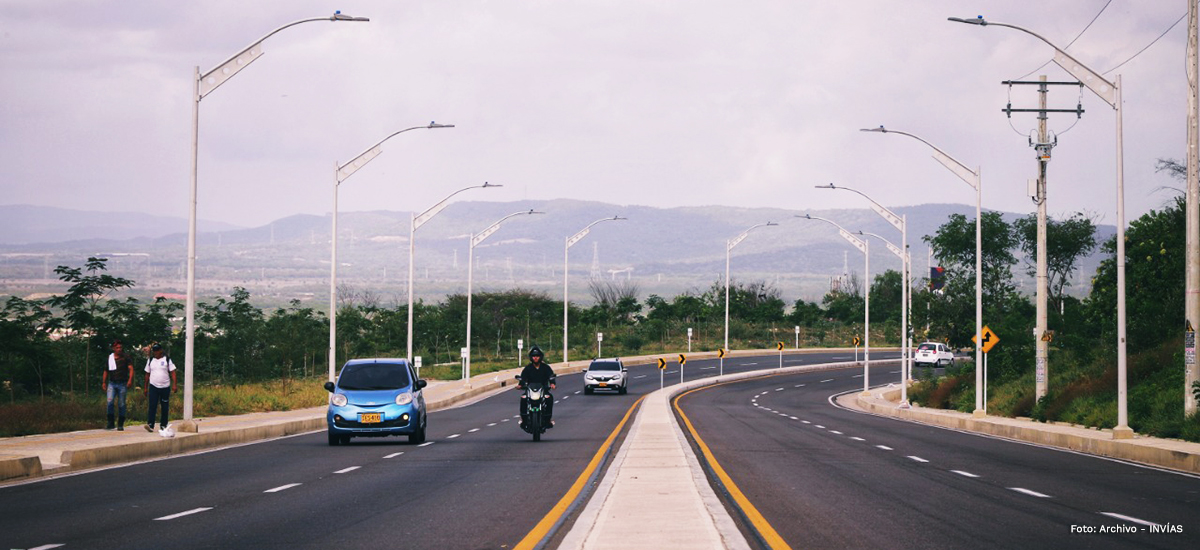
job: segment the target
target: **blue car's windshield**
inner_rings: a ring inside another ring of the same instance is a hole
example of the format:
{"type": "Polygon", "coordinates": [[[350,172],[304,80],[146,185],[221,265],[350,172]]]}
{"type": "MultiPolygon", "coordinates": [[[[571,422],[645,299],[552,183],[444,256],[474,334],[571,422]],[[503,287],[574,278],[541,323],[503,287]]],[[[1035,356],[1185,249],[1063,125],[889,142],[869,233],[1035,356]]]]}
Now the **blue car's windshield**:
{"type": "Polygon", "coordinates": [[[338,387],[344,390],[392,390],[407,387],[410,383],[407,366],[403,364],[383,363],[374,363],[370,364],[349,365],[344,368],[338,380],[338,387]]]}

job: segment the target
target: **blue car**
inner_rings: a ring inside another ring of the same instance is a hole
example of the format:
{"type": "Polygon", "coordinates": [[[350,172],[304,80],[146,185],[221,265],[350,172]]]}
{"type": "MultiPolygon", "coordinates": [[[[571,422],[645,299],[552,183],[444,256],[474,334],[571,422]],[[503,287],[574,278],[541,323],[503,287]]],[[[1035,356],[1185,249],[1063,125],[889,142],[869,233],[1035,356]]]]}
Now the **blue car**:
{"type": "Polygon", "coordinates": [[[326,382],[324,388],[332,394],[327,413],[328,441],[331,446],[348,443],[352,437],[378,437],[394,435],[406,435],[410,443],[422,443],[426,437],[426,407],[422,389],[427,385],[426,381],[418,378],[406,359],[359,359],[349,361],[343,366],[336,382],[326,382]]]}

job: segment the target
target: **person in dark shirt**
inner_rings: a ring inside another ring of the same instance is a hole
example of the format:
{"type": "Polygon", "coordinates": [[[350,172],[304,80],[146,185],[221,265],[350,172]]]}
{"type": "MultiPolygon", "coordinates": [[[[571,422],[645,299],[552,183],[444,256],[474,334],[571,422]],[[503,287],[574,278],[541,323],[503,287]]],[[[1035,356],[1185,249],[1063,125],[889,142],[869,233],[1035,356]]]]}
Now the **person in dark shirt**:
{"type": "MultiPolygon", "coordinates": [[[[522,371],[519,387],[523,390],[527,383],[540,383],[551,389],[557,387],[553,381],[556,375],[548,363],[544,362],[544,353],[535,345],[530,351],[530,363],[526,365],[522,371]]],[[[555,425],[552,419],[553,413],[553,395],[547,390],[544,398],[545,406],[545,414],[548,429],[555,425]]],[[[525,393],[522,390],[520,402],[521,428],[525,427],[528,417],[525,393]]]]}
{"type": "Polygon", "coordinates": [[[123,343],[119,340],[115,340],[112,345],[113,352],[107,359],[107,367],[102,374],[102,389],[106,392],[107,402],[107,430],[114,430],[114,398],[116,398],[119,415],[116,429],[123,431],[126,417],[126,398],[127,390],[133,383],[133,372],[132,363],[128,356],[123,352],[123,343]]]}

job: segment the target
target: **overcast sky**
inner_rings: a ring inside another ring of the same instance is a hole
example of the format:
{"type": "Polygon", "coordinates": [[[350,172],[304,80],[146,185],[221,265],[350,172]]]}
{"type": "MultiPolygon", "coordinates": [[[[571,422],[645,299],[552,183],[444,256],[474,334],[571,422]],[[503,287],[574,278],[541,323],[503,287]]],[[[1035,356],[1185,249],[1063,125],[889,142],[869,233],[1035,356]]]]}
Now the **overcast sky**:
{"type": "MultiPolygon", "coordinates": [[[[882,125],[920,135],[966,163],[983,167],[985,208],[1033,212],[1024,189],[1036,166],[1026,135],[1037,126],[1033,115],[1000,113],[1011,93],[1000,81],[1020,77],[1050,59],[1052,49],[1017,30],[947,23],[946,16],[975,17],[1025,26],[1064,46],[1076,36],[1108,0],[571,1],[371,1],[204,2],[0,0],[0,203],[187,216],[193,67],[206,71],[274,28],[294,20],[342,12],[371,18],[371,23],[309,23],[286,30],[264,42],[265,56],[200,102],[200,217],[254,227],[291,214],[330,212],[334,167],[396,130],[437,120],[458,128],[409,132],[388,141],[379,157],[342,185],[340,210],[422,210],[457,188],[489,181],[505,188],[473,191],[462,198],[499,201],[568,198],[663,207],[710,205],[812,209],[865,206],[855,194],[812,189],[829,182],[856,187],[888,205],[974,201],[971,189],[930,158],[925,146],[901,136],[859,133],[858,128],[882,125]]],[[[1185,21],[1124,67],[1126,200],[1130,221],[1174,196],[1160,187],[1180,185],[1154,170],[1156,158],[1183,158],[1186,139],[1185,21]]],[[[1115,223],[1115,116],[1110,106],[1085,90],[1083,119],[1054,114],[1049,125],[1060,137],[1049,170],[1051,215],[1087,211],[1115,223]]],[[[1068,51],[1094,68],[1105,71],[1142,49],[1188,10],[1183,1],[1116,0],[1068,51]]],[[[1052,107],[1074,108],[1081,95],[1076,87],[1057,87],[1049,94],[1052,107]]],[[[1035,107],[1036,93],[1024,86],[1011,91],[1014,107],[1035,107]]],[[[1066,81],[1069,75],[1052,64],[1033,74],[1066,81]]]]}

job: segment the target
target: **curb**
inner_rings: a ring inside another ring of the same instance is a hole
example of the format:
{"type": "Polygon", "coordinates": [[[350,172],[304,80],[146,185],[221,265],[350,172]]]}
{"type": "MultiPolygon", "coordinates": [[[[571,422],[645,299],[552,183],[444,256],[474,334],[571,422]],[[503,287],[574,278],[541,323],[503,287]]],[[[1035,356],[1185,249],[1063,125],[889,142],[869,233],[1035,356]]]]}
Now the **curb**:
{"type": "Polygon", "coordinates": [[[1196,453],[1156,446],[1154,442],[1170,443],[1156,438],[1146,438],[1130,440],[1114,440],[1108,431],[1087,430],[1097,435],[1090,436],[1046,430],[1036,426],[1014,425],[1000,420],[1012,420],[1005,417],[976,418],[967,413],[937,410],[918,407],[899,409],[891,402],[899,396],[900,388],[871,392],[886,402],[882,403],[856,394],[855,402],[862,410],[876,414],[965,431],[984,434],[1104,457],[1133,462],[1190,473],[1200,473],[1200,453],[1196,453]]]}

